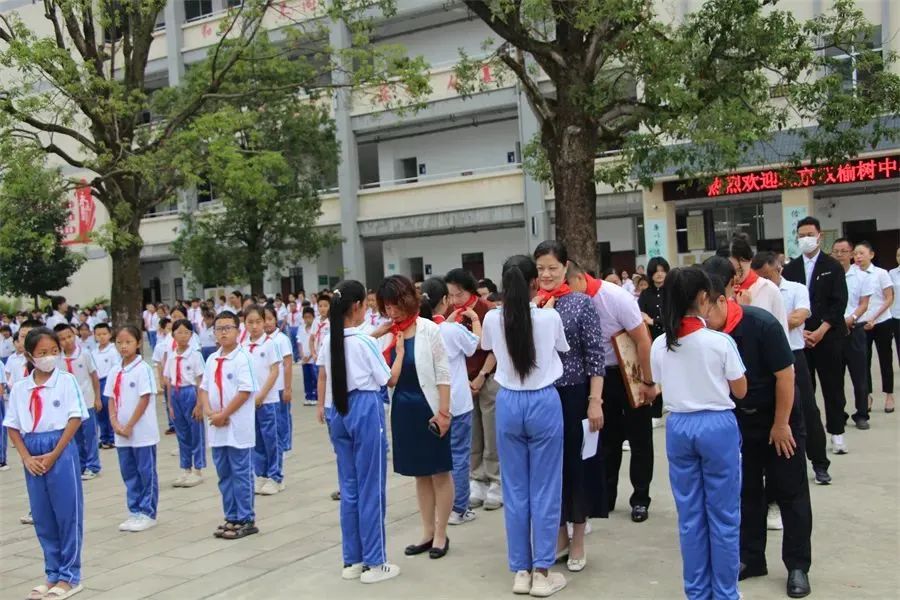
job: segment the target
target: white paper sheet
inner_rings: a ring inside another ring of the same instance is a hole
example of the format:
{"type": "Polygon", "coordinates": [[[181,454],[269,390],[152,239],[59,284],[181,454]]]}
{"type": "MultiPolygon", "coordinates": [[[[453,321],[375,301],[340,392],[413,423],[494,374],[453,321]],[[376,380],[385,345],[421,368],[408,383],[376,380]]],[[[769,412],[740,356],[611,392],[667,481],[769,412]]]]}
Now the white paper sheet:
{"type": "Polygon", "coordinates": [[[585,460],[594,457],[597,453],[599,441],[599,431],[591,432],[588,419],[584,419],[582,422],[583,432],[583,438],[581,454],[582,459],[585,460]]]}

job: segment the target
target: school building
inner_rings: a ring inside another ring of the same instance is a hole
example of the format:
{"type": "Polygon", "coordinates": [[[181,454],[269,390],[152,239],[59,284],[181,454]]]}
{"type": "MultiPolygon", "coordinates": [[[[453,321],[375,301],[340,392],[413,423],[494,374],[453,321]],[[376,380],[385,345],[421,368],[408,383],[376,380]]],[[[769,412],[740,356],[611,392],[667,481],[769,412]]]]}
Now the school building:
{"type": "MultiPolygon", "coordinates": [[[[320,225],[339,231],[344,243],[281,272],[267,272],[267,293],[321,289],[349,276],[374,285],[386,275],[401,273],[418,280],[461,266],[499,282],[502,261],[511,254],[526,252],[554,233],[554,192],[522,170],[522,150],[537,132],[537,120],[513,77],[498,82],[498,74],[485,67],[479,75],[493,86],[465,100],[459,96],[451,72],[461,49],[473,57],[484,56],[483,41],[498,38],[456,0],[398,0],[396,15],[378,22],[375,43],[404,45],[411,56],[423,55],[430,67],[432,93],[424,110],[400,116],[386,109],[377,90],[364,90],[333,105],[342,158],[335,189],[324,192],[320,225]]],[[[738,231],[747,231],[758,248],[783,249],[794,255],[793,223],[808,214],[821,218],[827,239],[844,234],[873,241],[884,266],[891,266],[900,234],[900,142],[885,143],[849,163],[787,179],[779,171],[779,150],[796,141],[787,133],[753,153],[746,167],[704,185],[662,176],[652,190],[636,189],[619,193],[597,186],[597,248],[602,264],[632,270],[653,255],[663,255],[674,264],[690,264],[706,257],[738,231]]],[[[204,58],[232,0],[171,0],[161,15],[147,68],[149,88],[177,85],[188,66],[204,58]]],[[[180,225],[179,210],[215,210],[215,189],[185,190],[177,206],[160,207],[142,220],[142,280],[146,299],[168,301],[212,290],[188,279],[170,248],[180,225]]],[[[109,289],[111,266],[105,251],[88,242],[91,229],[105,222],[105,211],[85,193],[73,195],[72,240],[90,258],[63,293],[78,303],[109,289]]],[[[856,0],[874,27],[866,43],[887,53],[900,51],[900,4],[894,0],[856,0]]],[[[273,38],[299,19],[323,19],[321,0],[285,0],[264,22],[273,38]]],[[[38,30],[47,30],[41,5],[28,0],[0,0],[0,13],[15,11],[38,30]]],[[[829,8],[829,0],[787,0],[777,5],[805,19],[829,8]]],[[[675,21],[701,4],[695,0],[658,0],[660,15],[675,21]]],[[[858,77],[852,52],[843,57],[848,86],[858,77]]],[[[331,24],[331,44],[349,44],[345,27],[331,24]]]]}

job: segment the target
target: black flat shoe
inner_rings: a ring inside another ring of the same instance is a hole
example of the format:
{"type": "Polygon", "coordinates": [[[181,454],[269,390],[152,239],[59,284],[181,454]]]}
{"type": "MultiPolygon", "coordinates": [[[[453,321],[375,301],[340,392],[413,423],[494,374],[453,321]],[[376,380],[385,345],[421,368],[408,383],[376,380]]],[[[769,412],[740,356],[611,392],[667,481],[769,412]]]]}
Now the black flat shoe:
{"type": "Polygon", "coordinates": [[[768,575],[767,567],[756,568],[752,568],[742,562],[740,565],[739,577],[739,581],[742,581],[748,578],[764,576],[768,575]]]}
{"type": "Polygon", "coordinates": [[[432,547],[429,551],[429,557],[432,559],[439,559],[445,556],[449,550],[450,543],[448,538],[446,538],[444,548],[438,548],[432,547]]]}
{"type": "Polygon", "coordinates": [[[404,553],[407,556],[412,556],[416,555],[421,554],[432,549],[433,545],[433,539],[420,545],[410,545],[405,548],[404,553]]]}
{"type": "Polygon", "coordinates": [[[631,520],[637,523],[646,521],[649,517],[649,512],[646,506],[637,505],[632,508],[631,516],[631,520]]]}
{"type": "Polygon", "coordinates": [[[807,573],[799,569],[793,569],[789,571],[786,588],[787,595],[792,598],[802,598],[807,596],[811,593],[811,589],[807,573]]]}

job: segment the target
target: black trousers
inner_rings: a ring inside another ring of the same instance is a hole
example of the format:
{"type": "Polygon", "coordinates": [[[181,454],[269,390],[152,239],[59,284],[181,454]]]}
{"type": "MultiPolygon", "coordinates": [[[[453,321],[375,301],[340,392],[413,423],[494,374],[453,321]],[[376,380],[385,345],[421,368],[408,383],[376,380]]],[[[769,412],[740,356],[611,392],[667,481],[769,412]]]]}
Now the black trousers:
{"type": "Polygon", "coordinates": [[[618,481],[622,458],[622,442],[627,439],[631,447],[630,468],[630,478],[633,490],[630,500],[631,507],[640,505],[649,507],[651,499],[649,493],[653,472],[653,448],[651,406],[643,406],[637,409],[632,408],[628,401],[619,367],[607,367],[604,381],[603,400],[604,425],[603,432],[603,453],[605,462],[607,481],[607,495],[610,511],[614,510],[617,497],[618,481]]]}
{"type": "Polygon", "coordinates": [[[844,391],[842,350],[843,341],[839,333],[830,331],[814,348],[808,348],[804,351],[811,377],[810,377],[814,392],[816,388],[815,376],[817,373],[821,384],[824,403],[826,422],[826,430],[829,434],[836,435],[843,434],[848,416],[845,412],[846,402],[844,391]]]}
{"type": "Polygon", "coordinates": [[[803,417],[806,433],[806,456],[814,467],[828,469],[831,461],[827,458],[826,445],[826,437],[819,409],[817,405],[811,377],[803,350],[797,350],[793,352],[795,359],[794,367],[795,371],[796,392],[795,403],[799,403],[803,417]]]}
{"type": "Polygon", "coordinates": [[[805,439],[803,435],[802,418],[795,410],[791,422],[797,447],[793,458],[778,456],[773,446],[769,444],[769,435],[774,419],[773,415],[746,415],[738,408],[737,415],[742,437],[742,475],[740,549],[741,562],[753,570],[767,568],[765,554],[767,539],[767,493],[779,506],[783,522],[782,559],[787,570],[798,569],[808,573],[811,563],[811,547],[812,515],[805,459],[805,439]]]}
{"type": "Polygon", "coordinates": [[[893,333],[896,351],[897,356],[898,360],[898,365],[900,365],[900,318],[892,318],[893,328],[893,333]]]}
{"type": "Polygon", "coordinates": [[[867,344],[867,367],[866,371],[868,388],[869,393],[873,394],[874,390],[871,373],[871,364],[874,344],[878,357],[881,376],[882,392],[888,394],[893,394],[893,355],[891,344],[895,326],[893,318],[873,326],[872,330],[866,332],[867,344]]]}
{"type": "Polygon", "coordinates": [[[868,381],[866,363],[866,333],[861,323],[852,327],[848,336],[844,339],[842,356],[843,360],[842,377],[845,369],[849,372],[854,394],[855,411],[853,415],[853,420],[869,418],[868,403],[868,381]]]}

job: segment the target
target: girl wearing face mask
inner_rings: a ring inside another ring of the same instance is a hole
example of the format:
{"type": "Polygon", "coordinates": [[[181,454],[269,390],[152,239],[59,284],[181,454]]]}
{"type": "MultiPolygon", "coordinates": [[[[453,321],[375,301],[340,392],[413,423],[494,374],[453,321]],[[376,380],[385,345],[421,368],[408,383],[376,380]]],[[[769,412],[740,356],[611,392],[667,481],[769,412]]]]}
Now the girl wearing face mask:
{"type": "Polygon", "coordinates": [[[34,587],[27,598],[31,599],[68,597],[81,590],[81,553],[84,532],[83,497],[78,450],[73,440],[83,420],[88,418],[87,409],[78,384],[74,376],[57,368],[60,346],[55,334],[47,328],[39,327],[30,331],[24,342],[25,355],[28,361],[29,375],[13,386],[6,415],[3,424],[8,430],[11,441],[19,453],[25,468],[26,485],[36,533],[44,554],[46,581],[34,587]]]}

